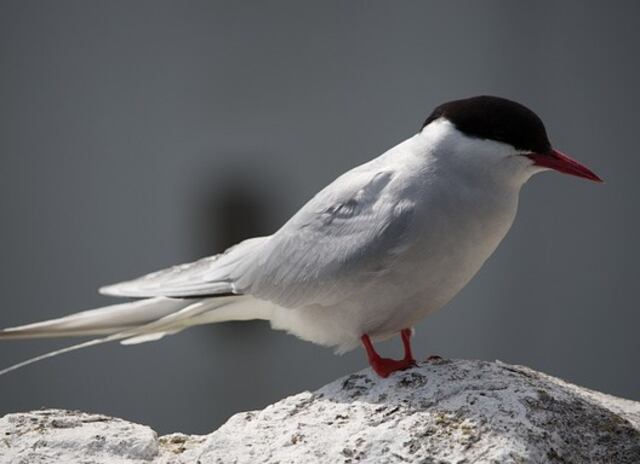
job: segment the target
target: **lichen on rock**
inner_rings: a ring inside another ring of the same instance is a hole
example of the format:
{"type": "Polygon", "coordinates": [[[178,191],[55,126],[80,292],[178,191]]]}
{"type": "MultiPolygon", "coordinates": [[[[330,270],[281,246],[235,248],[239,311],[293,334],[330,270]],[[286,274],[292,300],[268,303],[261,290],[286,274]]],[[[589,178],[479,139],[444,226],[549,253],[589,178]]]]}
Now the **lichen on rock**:
{"type": "Polygon", "coordinates": [[[493,462],[504,463],[590,463],[595,462],[640,463],[640,403],[617,398],[573,385],[527,368],[496,362],[453,360],[438,360],[381,380],[367,369],[337,380],[314,392],[305,392],[282,400],[262,410],[236,414],[220,428],[207,436],[170,435],[159,438],[147,427],[103,416],[55,410],[10,414],[0,420],[0,463],[61,462],[121,463],[243,463],[368,462],[383,463],[406,462],[435,463],[493,462]]]}

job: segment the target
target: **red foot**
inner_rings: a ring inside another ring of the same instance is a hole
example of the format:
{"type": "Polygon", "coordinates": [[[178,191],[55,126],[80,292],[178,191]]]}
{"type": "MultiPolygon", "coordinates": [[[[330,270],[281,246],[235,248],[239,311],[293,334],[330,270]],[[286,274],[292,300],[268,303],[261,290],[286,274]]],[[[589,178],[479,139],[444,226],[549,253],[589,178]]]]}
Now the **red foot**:
{"type": "Polygon", "coordinates": [[[403,359],[397,360],[380,357],[376,351],[367,333],[361,337],[362,342],[366,350],[370,366],[381,377],[385,378],[394,372],[407,369],[417,365],[413,356],[410,345],[411,329],[403,329],[401,333],[405,354],[403,359]]]}
{"type": "Polygon", "coordinates": [[[385,378],[394,372],[404,370],[413,367],[417,365],[415,360],[394,360],[394,359],[378,357],[378,358],[374,360],[370,360],[370,364],[372,368],[380,377],[385,378]]]}

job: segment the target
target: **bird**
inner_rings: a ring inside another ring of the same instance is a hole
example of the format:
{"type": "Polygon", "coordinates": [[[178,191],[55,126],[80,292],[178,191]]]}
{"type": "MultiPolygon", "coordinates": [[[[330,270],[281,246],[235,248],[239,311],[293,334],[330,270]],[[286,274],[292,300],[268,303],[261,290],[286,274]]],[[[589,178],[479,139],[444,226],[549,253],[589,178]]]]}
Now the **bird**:
{"type": "Polygon", "coordinates": [[[130,301],[40,322],[0,330],[0,340],[46,337],[98,336],[92,339],[21,362],[3,370],[0,375],[59,354],[116,340],[125,345],[154,341],[196,325],[257,319],[269,321],[273,329],[283,330],[303,340],[332,348],[339,354],[363,346],[370,366],[381,378],[417,365],[410,345],[416,323],[446,304],[469,282],[505,236],[515,219],[520,189],[534,174],[551,170],[602,183],[602,179],[585,166],[552,147],[541,118],[528,107],[503,97],[483,95],[446,102],[434,108],[417,133],[375,158],[344,173],[309,200],[272,235],[247,239],[219,254],[179,265],[99,289],[106,296],[134,298],[130,301]],[[400,360],[381,357],[373,344],[400,334],[405,354],[400,360]]]}

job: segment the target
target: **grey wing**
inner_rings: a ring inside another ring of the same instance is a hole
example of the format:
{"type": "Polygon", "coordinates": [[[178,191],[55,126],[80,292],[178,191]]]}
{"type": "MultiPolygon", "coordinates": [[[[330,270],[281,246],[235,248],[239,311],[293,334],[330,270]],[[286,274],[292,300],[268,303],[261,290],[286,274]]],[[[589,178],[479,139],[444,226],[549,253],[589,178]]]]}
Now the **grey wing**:
{"type": "Polygon", "coordinates": [[[198,297],[231,294],[247,294],[285,306],[293,307],[301,304],[322,303],[328,304],[356,286],[364,284],[385,271],[406,242],[406,232],[413,216],[413,205],[406,200],[400,200],[390,193],[388,186],[394,176],[393,172],[355,169],[340,177],[312,199],[277,232],[273,236],[249,239],[229,249],[225,253],[152,273],[133,280],[101,288],[101,294],[134,297],[198,297]]]}
{"type": "Polygon", "coordinates": [[[393,171],[354,170],[337,179],[308,203],[277,232],[270,239],[260,251],[259,256],[239,279],[237,285],[248,293],[286,307],[314,304],[326,305],[343,299],[360,286],[374,282],[375,278],[386,272],[410,241],[408,232],[414,216],[414,204],[395,193],[391,186],[394,175],[393,171]]]}
{"type": "Polygon", "coordinates": [[[144,298],[161,296],[172,297],[199,297],[219,295],[238,294],[234,282],[237,278],[238,270],[251,254],[267,241],[269,237],[256,237],[239,243],[223,253],[190,263],[178,265],[142,276],[136,279],[107,286],[101,288],[100,292],[107,295],[144,298]]]}

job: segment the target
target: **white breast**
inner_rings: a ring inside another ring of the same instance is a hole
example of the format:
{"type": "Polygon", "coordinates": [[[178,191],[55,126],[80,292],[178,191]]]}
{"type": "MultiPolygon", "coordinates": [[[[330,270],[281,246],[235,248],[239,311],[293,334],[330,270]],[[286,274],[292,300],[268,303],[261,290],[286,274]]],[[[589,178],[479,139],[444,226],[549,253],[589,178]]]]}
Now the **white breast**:
{"type": "Polygon", "coordinates": [[[434,143],[434,136],[418,135],[386,153],[376,160],[376,164],[394,172],[393,179],[387,188],[395,194],[394,202],[408,201],[415,205],[415,219],[411,227],[407,244],[384,272],[374,276],[365,284],[348,290],[348,297],[332,305],[312,304],[294,308],[275,308],[272,320],[273,327],[284,329],[304,339],[320,344],[337,347],[337,351],[342,352],[356,347],[362,334],[366,333],[377,339],[389,337],[404,328],[410,327],[429,313],[443,306],[465,286],[495,249],[510,228],[516,213],[520,183],[501,182],[501,177],[485,176],[480,169],[475,176],[473,169],[456,169],[460,159],[447,158],[441,153],[434,153],[434,149],[447,150],[447,145],[462,143],[456,138],[444,144],[434,143]]]}

